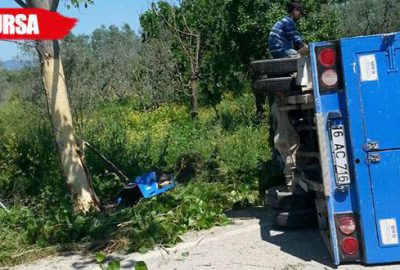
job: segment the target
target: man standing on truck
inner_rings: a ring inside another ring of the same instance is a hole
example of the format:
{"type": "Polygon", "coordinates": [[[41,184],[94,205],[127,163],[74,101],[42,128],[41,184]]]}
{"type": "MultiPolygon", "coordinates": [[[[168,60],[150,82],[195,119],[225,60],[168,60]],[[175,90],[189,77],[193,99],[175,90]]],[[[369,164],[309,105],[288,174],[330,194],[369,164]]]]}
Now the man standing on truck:
{"type": "Polygon", "coordinates": [[[306,15],[303,8],[299,2],[293,2],[288,5],[288,15],[275,23],[269,35],[268,44],[269,50],[273,57],[275,58],[296,57],[298,53],[302,53],[302,52],[307,50],[307,46],[303,42],[303,40],[297,30],[295,22],[301,18],[301,16],[306,15]]]}

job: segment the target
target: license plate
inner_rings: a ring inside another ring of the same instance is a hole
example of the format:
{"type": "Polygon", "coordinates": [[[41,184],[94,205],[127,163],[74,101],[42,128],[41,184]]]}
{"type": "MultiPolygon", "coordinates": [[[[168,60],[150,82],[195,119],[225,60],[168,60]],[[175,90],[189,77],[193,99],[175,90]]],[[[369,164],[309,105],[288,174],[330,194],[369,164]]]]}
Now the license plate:
{"type": "Polygon", "coordinates": [[[336,185],[339,186],[348,185],[351,183],[350,179],[348,159],[347,149],[346,144],[344,127],[341,125],[331,127],[332,153],[335,171],[336,185]]]}

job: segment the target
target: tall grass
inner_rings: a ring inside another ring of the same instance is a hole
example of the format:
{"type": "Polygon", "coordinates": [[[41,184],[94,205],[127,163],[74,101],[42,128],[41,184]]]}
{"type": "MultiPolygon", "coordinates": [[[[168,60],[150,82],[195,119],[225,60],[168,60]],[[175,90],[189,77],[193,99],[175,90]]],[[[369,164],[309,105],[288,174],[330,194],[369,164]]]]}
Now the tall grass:
{"type": "MultiPolygon", "coordinates": [[[[115,163],[130,177],[151,170],[174,173],[180,181],[176,189],[158,197],[142,201],[137,206],[116,212],[90,214],[86,216],[77,215],[72,211],[71,202],[60,175],[49,123],[43,111],[15,101],[0,109],[0,197],[11,208],[11,215],[0,211],[0,266],[23,261],[18,254],[39,248],[83,243],[95,245],[100,242],[117,250],[145,251],[155,244],[169,245],[178,242],[181,234],[190,229],[202,229],[229,223],[224,212],[236,206],[244,206],[258,202],[257,179],[260,172],[260,164],[270,158],[268,143],[268,128],[265,123],[256,124],[252,95],[244,95],[238,98],[226,96],[218,106],[200,109],[198,118],[192,119],[186,107],[181,105],[170,105],[146,112],[133,110],[129,104],[109,104],[87,114],[78,132],[80,137],[95,146],[115,163]]],[[[94,153],[86,152],[87,162],[94,177],[95,189],[103,202],[112,202],[121,187],[120,181],[94,153]]]]}

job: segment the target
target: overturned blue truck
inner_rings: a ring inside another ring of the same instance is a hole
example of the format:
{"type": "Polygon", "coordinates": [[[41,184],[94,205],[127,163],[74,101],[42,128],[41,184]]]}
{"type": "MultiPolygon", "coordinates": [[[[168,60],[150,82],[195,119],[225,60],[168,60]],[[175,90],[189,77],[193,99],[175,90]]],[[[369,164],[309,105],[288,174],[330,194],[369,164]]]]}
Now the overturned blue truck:
{"type": "Polygon", "coordinates": [[[335,265],[347,262],[358,262],[368,264],[376,264],[400,262],[399,222],[400,216],[400,33],[345,38],[334,41],[310,43],[309,55],[292,58],[261,60],[251,62],[252,85],[256,98],[269,96],[272,119],[271,124],[276,159],[280,161],[286,185],[269,188],[266,192],[266,203],[269,209],[270,220],[277,226],[299,226],[317,223],[335,265]]]}

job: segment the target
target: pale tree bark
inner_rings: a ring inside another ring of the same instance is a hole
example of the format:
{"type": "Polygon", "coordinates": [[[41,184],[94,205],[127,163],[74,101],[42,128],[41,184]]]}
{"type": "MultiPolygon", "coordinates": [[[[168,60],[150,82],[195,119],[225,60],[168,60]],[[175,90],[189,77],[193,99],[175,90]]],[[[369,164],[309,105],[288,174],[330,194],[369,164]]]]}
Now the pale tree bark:
{"type": "MultiPolygon", "coordinates": [[[[93,210],[100,211],[100,202],[95,193],[91,183],[91,177],[82,157],[79,153],[75,134],[72,121],[72,116],[67,93],[67,89],[59,48],[59,41],[37,41],[36,46],[39,56],[47,105],[59,158],[60,161],[62,174],[65,179],[69,191],[73,198],[75,211],[84,213],[93,210]]],[[[53,11],[57,10],[58,0],[28,0],[23,7],[27,7],[40,8],[53,11]]],[[[22,0],[16,1],[21,2],[22,0]]]]}

